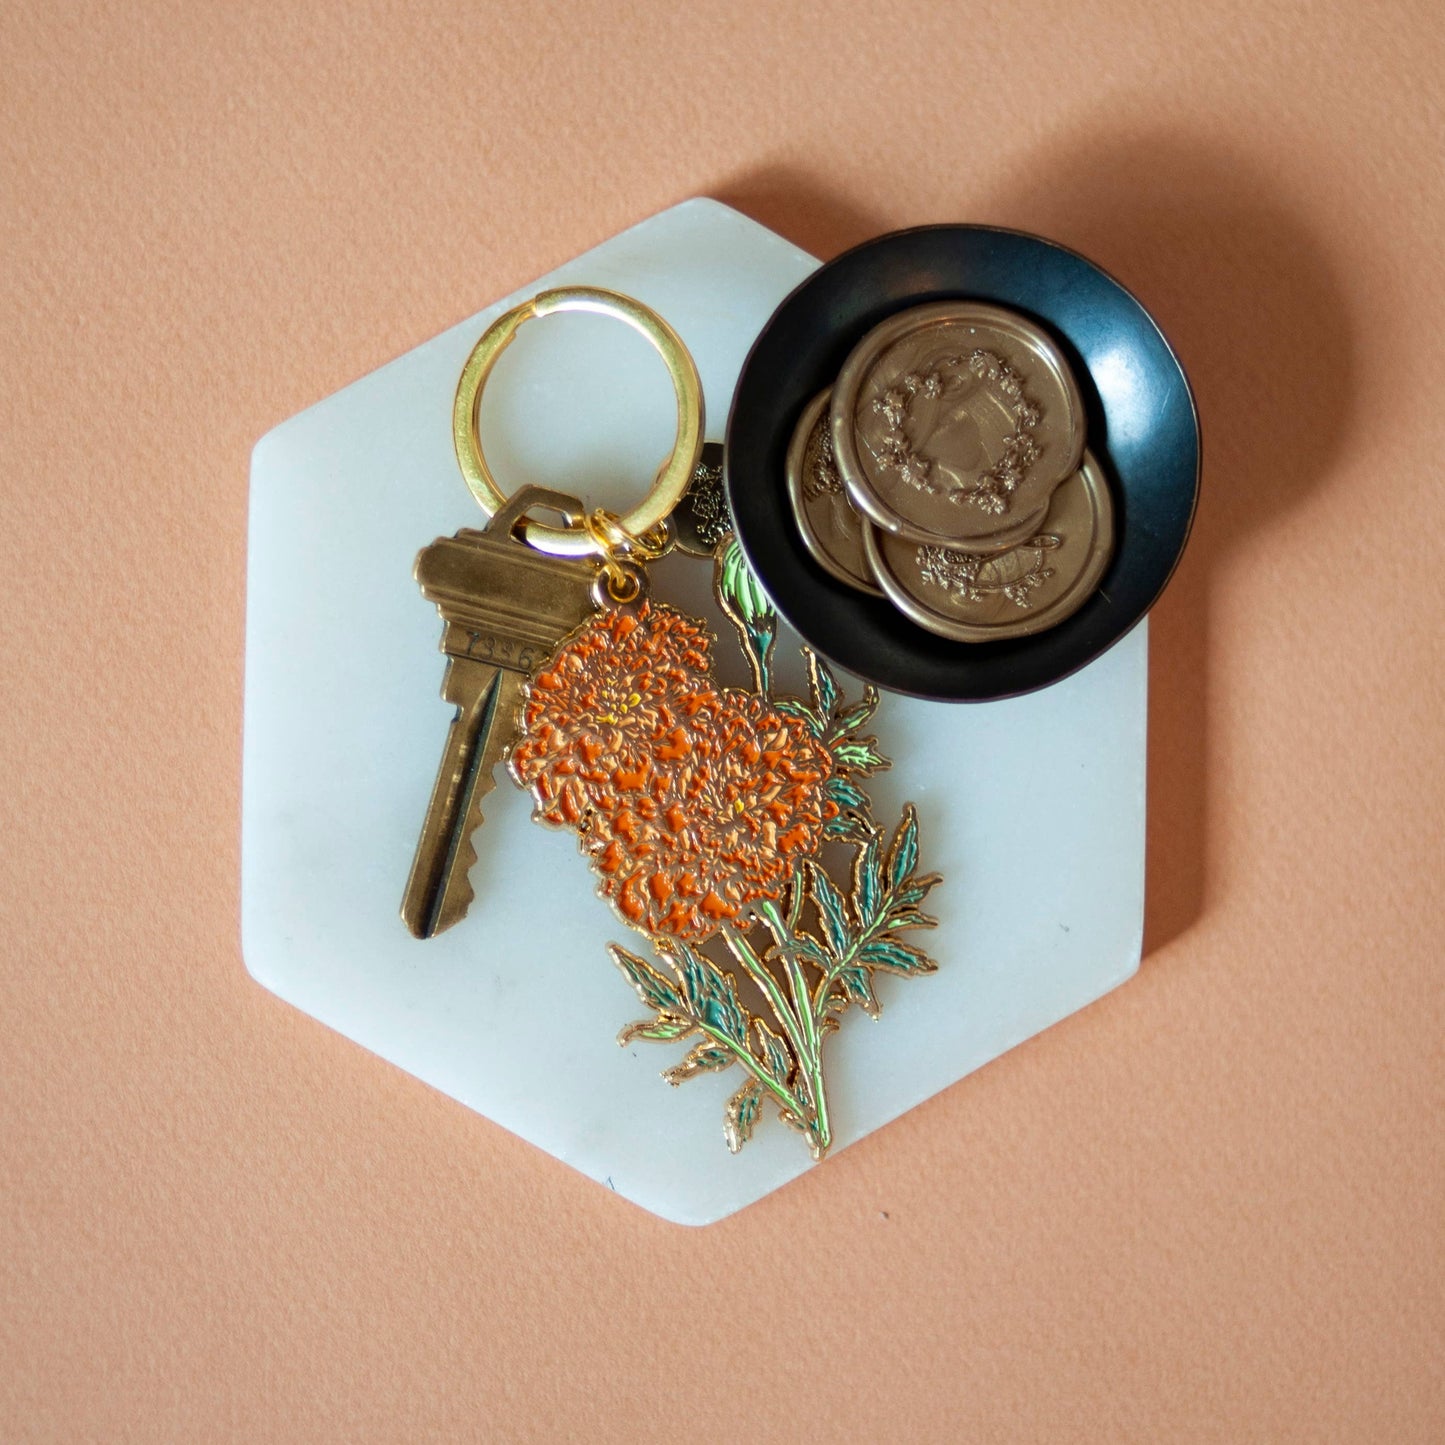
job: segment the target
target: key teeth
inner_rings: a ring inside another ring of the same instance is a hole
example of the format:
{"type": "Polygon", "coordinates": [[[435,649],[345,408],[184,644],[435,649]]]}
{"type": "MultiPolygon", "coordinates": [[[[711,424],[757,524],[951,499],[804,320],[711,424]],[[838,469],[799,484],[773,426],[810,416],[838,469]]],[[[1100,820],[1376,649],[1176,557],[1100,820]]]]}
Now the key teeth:
{"type": "Polygon", "coordinates": [[[457,863],[459,871],[455,876],[457,880],[453,886],[443,888],[431,932],[426,936],[433,937],[448,930],[465,917],[475,899],[475,893],[469,881],[470,872],[477,862],[477,855],[469,835],[458,848],[457,863]]]}
{"type": "Polygon", "coordinates": [[[463,818],[455,855],[444,879],[430,918],[423,925],[426,931],[413,935],[425,939],[435,937],[459,923],[466,916],[476,897],[468,876],[479,859],[472,839],[486,820],[481,803],[496,787],[496,762],[491,770],[478,772],[471,797],[463,818]]]}
{"type": "MultiPolygon", "coordinates": [[[[452,865],[440,880],[434,891],[430,890],[418,901],[410,884],[399,914],[412,937],[425,941],[446,931],[464,918],[476,897],[468,876],[479,859],[471,838],[484,819],[478,807],[476,823],[469,828],[463,822],[465,833],[458,843],[452,865]]],[[[493,779],[478,777],[477,782],[478,797],[495,785],[493,779]]]]}
{"type": "Polygon", "coordinates": [[[449,666],[443,694],[459,708],[452,723],[402,909],[402,919],[414,937],[425,940],[447,930],[465,917],[476,897],[468,876],[479,860],[473,840],[484,819],[482,803],[497,785],[496,773],[519,733],[520,675],[472,660],[458,660],[449,666]]]}

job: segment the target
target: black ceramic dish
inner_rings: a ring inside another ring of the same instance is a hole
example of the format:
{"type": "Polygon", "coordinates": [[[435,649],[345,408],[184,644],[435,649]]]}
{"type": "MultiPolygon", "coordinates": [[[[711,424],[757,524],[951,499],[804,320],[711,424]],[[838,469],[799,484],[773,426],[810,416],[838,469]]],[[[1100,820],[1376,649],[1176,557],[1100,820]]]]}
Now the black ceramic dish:
{"type": "Polygon", "coordinates": [[[1181,365],[1144,307],[1119,284],[1079,254],[1029,234],[962,224],[889,233],[845,253],[817,270],[782,303],[756,340],[742,370],[728,423],[724,480],[738,538],[748,560],[779,612],[812,648],[841,667],[890,690],[941,700],[986,701],[1036,690],[1065,677],[1103,652],[1142,617],[1168,582],[1189,535],[1198,491],[1200,440],[1195,405],[1181,365]],[[1116,550],[1097,590],[1081,610],[1048,632],[1020,639],[974,644],[952,642],[919,628],[886,602],[852,590],[823,571],[809,556],[792,520],[785,481],[785,456],[796,418],[811,397],[834,380],[851,349],[878,321],[902,308],[950,298],[984,300],[1023,312],[1047,328],[1063,345],[1084,397],[1090,448],[1103,461],[1115,504],[1116,550]]]}

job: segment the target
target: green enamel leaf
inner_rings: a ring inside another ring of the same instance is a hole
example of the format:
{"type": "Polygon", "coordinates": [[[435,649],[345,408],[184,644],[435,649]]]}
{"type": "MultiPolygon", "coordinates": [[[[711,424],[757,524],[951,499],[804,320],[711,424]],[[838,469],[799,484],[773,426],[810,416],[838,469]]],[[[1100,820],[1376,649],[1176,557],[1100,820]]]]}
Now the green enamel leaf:
{"type": "Polygon", "coordinates": [[[878,703],[878,692],[870,685],[866,690],[862,700],[843,711],[834,721],[833,731],[836,735],[841,736],[853,733],[870,719],[876,710],[878,703]]]}
{"type": "Polygon", "coordinates": [[[831,716],[838,699],[838,689],[836,681],[827,665],[809,649],[803,649],[816,711],[823,719],[831,716]]]}
{"type": "Polygon", "coordinates": [[[865,776],[891,767],[890,761],[879,752],[874,738],[846,739],[834,745],[832,750],[837,767],[865,776]]]}
{"type": "Polygon", "coordinates": [[[869,1016],[876,1019],[881,1011],[867,969],[860,967],[851,967],[843,970],[838,977],[849,999],[859,1004],[869,1016]]]}
{"type": "Polygon", "coordinates": [[[795,930],[793,941],[795,949],[805,960],[821,970],[826,971],[830,964],[830,960],[825,950],[811,934],[795,930]]]}
{"type": "Polygon", "coordinates": [[[697,1031],[697,1024],[689,1019],[664,1013],[655,1019],[636,1022],[625,1027],[618,1035],[618,1044],[624,1046],[636,1039],[658,1041],[670,1041],[683,1038],[697,1031]]]}
{"type": "Polygon", "coordinates": [[[824,824],[824,836],[829,839],[863,843],[872,834],[872,830],[864,819],[852,811],[845,811],[836,815],[824,824]]]}
{"type": "Polygon", "coordinates": [[[826,783],[825,795],[843,810],[861,810],[868,808],[868,797],[853,781],[841,776],[835,776],[826,783]]]}
{"type": "Polygon", "coordinates": [[[711,1043],[703,1043],[693,1048],[679,1064],[663,1071],[662,1076],[666,1081],[675,1086],[701,1073],[725,1069],[736,1062],[736,1056],[730,1049],[711,1043]]]}
{"type": "Polygon", "coordinates": [[[751,1137],[761,1112],[761,1085],[754,1079],[750,1079],[728,1102],[725,1117],[725,1136],[730,1153],[737,1153],[751,1137]]]}
{"type": "Polygon", "coordinates": [[[891,912],[888,917],[888,926],[891,931],[907,929],[930,929],[937,926],[937,919],[915,908],[907,907],[891,912]]]}
{"type": "Polygon", "coordinates": [[[821,721],[811,707],[800,699],[789,697],[776,697],[771,704],[780,714],[801,720],[814,736],[821,736],[823,730],[821,721]]]}
{"type": "Polygon", "coordinates": [[[926,875],[916,875],[908,881],[905,886],[896,890],[894,897],[895,905],[902,907],[911,907],[921,902],[927,894],[941,879],[941,875],[935,873],[926,875]]]}
{"type": "Polygon", "coordinates": [[[891,845],[888,860],[891,883],[896,888],[904,884],[916,867],[918,855],[918,828],[916,811],[911,803],[904,807],[903,815],[891,845]]]}
{"type": "Polygon", "coordinates": [[[705,956],[683,944],[679,949],[688,1012],[702,1024],[745,1048],[747,1017],[737,998],[733,981],[705,956]]]}
{"type": "Polygon", "coordinates": [[[793,1058],[782,1038],[760,1019],[753,1019],[753,1030],[756,1040],[756,1052],[768,1073],[776,1082],[786,1085],[793,1069],[793,1058]]]}
{"type": "Polygon", "coordinates": [[[645,1005],[661,1012],[684,1013],[683,1002],[674,985],[643,959],[618,945],[609,943],[608,948],[610,956],[632,985],[645,1005]]]}
{"type": "Polygon", "coordinates": [[[828,942],[834,953],[840,955],[846,951],[849,942],[850,928],[846,904],[831,880],[819,865],[813,864],[810,869],[811,890],[828,942]]]}
{"type": "Polygon", "coordinates": [[[859,954],[860,964],[898,974],[918,976],[932,973],[937,970],[937,964],[924,953],[890,938],[872,940],[862,948],[859,954]]]}
{"type": "Polygon", "coordinates": [[[854,900],[861,927],[866,929],[874,923],[882,902],[883,880],[879,838],[873,834],[857,856],[854,868],[854,900]]]}

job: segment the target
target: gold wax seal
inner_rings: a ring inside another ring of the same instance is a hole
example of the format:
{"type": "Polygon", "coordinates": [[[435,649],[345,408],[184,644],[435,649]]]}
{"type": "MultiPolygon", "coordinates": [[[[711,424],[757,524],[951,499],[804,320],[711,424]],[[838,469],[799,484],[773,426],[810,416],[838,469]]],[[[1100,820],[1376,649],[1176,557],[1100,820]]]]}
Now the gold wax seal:
{"type": "Polygon", "coordinates": [[[711,558],[722,539],[732,528],[723,486],[724,448],[720,442],[705,442],[687,488],[671,517],[677,547],[684,554],[698,558],[711,558]]]}
{"type": "Polygon", "coordinates": [[[787,455],[786,480],[794,518],[807,550],[826,572],[853,588],[878,596],[883,595],[867,565],[863,537],[864,521],[853,508],[837,468],[828,423],[828,406],[832,390],[823,390],[804,409],[795,428],[787,455]]]}
{"type": "Polygon", "coordinates": [[[1038,529],[1055,488],[1078,469],[1083,452],[1085,420],[1079,391],[1061,349],[1046,332],[1023,316],[996,306],[960,301],[923,305],[893,315],[867,334],[848,358],[833,390],[831,429],[837,464],[853,502],[879,528],[903,538],[982,552],[1003,550],[1023,542],[1038,529]]]}
{"type": "Polygon", "coordinates": [[[1077,611],[1095,590],[1113,552],[1113,513],[1108,484],[1095,457],[1086,451],[1083,466],[1056,490],[1040,531],[1018,546],[1002,554],[983,554],[906,540],[868,526],[864,538],[870,567],[891,602],[921,627],[951,639],[969,642],[1005,640],[1034,634],[1055,626],[1077,611]]]}

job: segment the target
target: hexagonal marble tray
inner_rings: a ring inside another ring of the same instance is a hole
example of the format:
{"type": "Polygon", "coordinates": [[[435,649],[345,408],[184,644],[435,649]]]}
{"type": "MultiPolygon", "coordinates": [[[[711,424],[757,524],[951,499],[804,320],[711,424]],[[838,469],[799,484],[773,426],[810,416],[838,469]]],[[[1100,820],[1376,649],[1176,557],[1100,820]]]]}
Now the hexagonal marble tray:
{"type": "MultiPolygon", "coordinates": [[[[247,619],[242,876],[243,951],[252,975],[300,1009],[659,1216],[699,1225],[729,1215],[813,1167],[800,1138],[769,1117],[739,1156],[726,1152],[721,1125],[731,1074],[706,1075],[671,1089],[659,1077],[678,1045],[616,1045],[615,1032],[642,1012],[604,950],[608,940],[632,941],[595,890],[574,838],[532,824],[528,799],[502,779],[486,805],[468,918],[433,941],[413,941],[397,912],[451,710],[440,698],[439,622],[410,577],[416,551],[439,535],[482,524],[451,451],[450,406],[463,359],[493,317],[546,284],[591,283],[632,293],[670,320],[694,354],[703,378],[712,437],[720,437],[734,383],[752,339],[778,303],[817,263],[765,228],[712,200],[692,200],[639,224],[282,424],[256,445],[252,466],[247,619]]],[[[990,705],[941,705],[886,695],[874,722],[894,769],[870,781],[877,817],[889,820],[908,798],[919,804],[924,866],[945,874],[929,905],[942,924],[928,942],[941,971],[923,980],[882,979],[879,1022],[851,1010],[828,1046],[836,1153],[1127,979],[1137,968],[1142,940],[1147,632],[1142,625],[1086,670],[1038,694],[990,705]]],[[[495,471],[513,483],[541,481],[613,506],[623,503],[671,446],[674,403],[662,364],[632,332],[602,318],[570,314],[523,328],[488,388],[481,421],[495,471]]],[[[744,682],[730,632],[711,605],[709,566],[674,556],[655,568],[654,593],[713,619],[724,682],[744,682]]]]}

